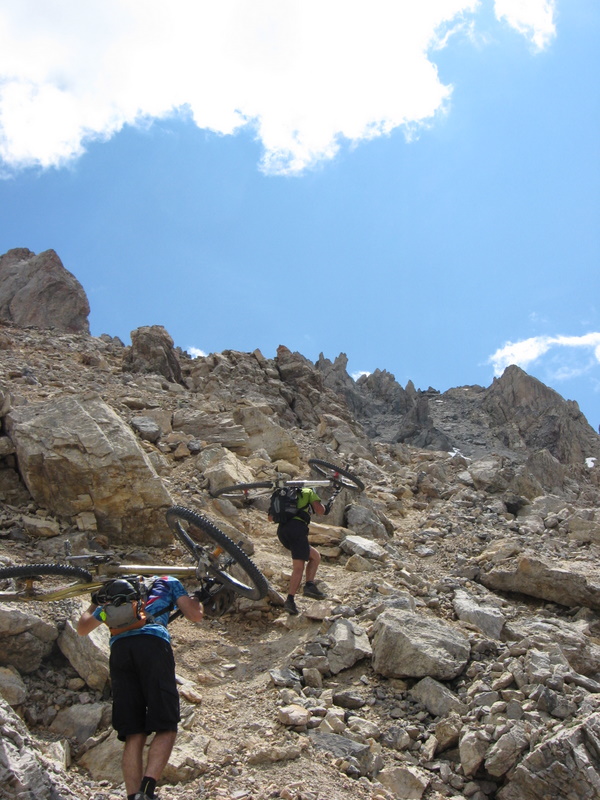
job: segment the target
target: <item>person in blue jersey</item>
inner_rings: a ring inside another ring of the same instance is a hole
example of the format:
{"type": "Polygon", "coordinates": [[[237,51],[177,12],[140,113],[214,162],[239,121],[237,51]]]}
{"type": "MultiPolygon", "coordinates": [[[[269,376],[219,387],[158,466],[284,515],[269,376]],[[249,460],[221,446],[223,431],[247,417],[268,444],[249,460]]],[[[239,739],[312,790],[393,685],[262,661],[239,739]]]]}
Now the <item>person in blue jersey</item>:
{"type": "Polygon", "coordinates": [[[92,596],[92,603],[78,620],[77,631],[83,637],[102,624],[106,624],[110,631],[110,675],[113,701],[112,722],[119,739],[124,742],[122,768],[128,800],[150,800],[155,797],[155,788],[169,759],[175,742],[180,715],[174,658],[167,626],[171,611],[178,610],[189,620],[198,623],[203,619],[203,606],[196,597],[190,597],[179,580],[171,576],[153,578],[146,594],[137,582],[121,579],[112,581],[92,596]],[[145,769],[143,763],[144,746],[150,733],[155,734],[150,745],[145,769]]]}
{"type": "Polygon", "coordinates": [[[278,539],[285,548],[290,551],[292,559],[292,572],[289,583],[288,594],[283,607],[288,614],[295,615],[299,614],[295,601],[295,596],[300,586],[306,567],[305,582],[303,590],[303,595],[317,599],[322,599],[326,596],[315,584],[316,573],[321,560],[320,553],[309,542],[308,536],[310,519],[313,512],[322,515],[328,513],[326,508],[313,488],[304,487],[299,490],[297,500],[297,514],[286,522],[279,523],[277,531],[278,539]]]}

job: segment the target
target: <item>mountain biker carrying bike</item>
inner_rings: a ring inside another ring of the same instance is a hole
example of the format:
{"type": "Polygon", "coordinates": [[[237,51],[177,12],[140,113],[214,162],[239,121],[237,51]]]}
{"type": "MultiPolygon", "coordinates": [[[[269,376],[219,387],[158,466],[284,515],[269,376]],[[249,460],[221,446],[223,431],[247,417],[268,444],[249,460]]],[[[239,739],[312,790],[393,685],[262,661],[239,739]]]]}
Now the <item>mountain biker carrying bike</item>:
{"type": "Polygon", "coordinates": [[[303,593],[306,596],[317,599],[325,599],[325,594],[315,585],[314,581],[321,558],[319,552],[308,542],[308,536],[310,519],[313,512],[322,515],[328,513],[317,493],[311,488],[305,487],[298,490],[297,503],[297,514],[287,521],[279,523],[277,533],[279,540],[285,548],[291,552],[292,560],[292,572],[284,608],[291,616],[299,613],[295,603],[295,596],[300,586],[306,565],[306,577],[303,593]]]}
{"type": "Polygon", "coordinates": [[[188,620],[199,623],[203,617],[203,607],[197,597],[190,597],[179,580],[171,576],[162,576],[153,581],[146,598],[141,602],[138,587],[124,578],[112,581],[92,596],[92,603],[79,619],[77,629],[78,635],[85,636],[104,622],[111,631],[109,664],[113,699],[112,722],[120,740],[125,742],[122,759],[122,768],[128,800],[147,800],[155,797],[154,790],[173,749],[180,717],[174,659],[167,627],[170,610],[178,609],[188,620]],[[155,735],[150,745],[145,772],[143,766],[143,753],[147,737],[154,731],[155,735]],[[139,608],[128,623],[126,617],[127,608],[139,608]]]}

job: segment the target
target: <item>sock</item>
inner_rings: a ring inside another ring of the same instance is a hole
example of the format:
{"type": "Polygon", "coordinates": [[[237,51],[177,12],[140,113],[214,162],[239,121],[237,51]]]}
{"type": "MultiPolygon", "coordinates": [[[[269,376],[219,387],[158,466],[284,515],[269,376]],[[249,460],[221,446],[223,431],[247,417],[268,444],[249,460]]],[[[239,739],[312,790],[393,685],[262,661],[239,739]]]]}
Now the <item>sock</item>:
{"type": "Polygon", "coordinates": [[[147,776],[143,776],[140,787],[140,791],[147,795],[150,798],[154,798],[154,793],[156,786],[156,780],[153,778],[147,776]]]}
{"type": "Polygon", "coordinates": [[[127,800],[135,800],[135,795],[138,793],[133,793],[135,794],[131,794],[127,795],[127,800]]]}
{"type": "Polygon", "coordinates": [[[296,600],[295,599],[294,595],[290,594],[288,594],[287,599],[292,601],[296,600]]]}

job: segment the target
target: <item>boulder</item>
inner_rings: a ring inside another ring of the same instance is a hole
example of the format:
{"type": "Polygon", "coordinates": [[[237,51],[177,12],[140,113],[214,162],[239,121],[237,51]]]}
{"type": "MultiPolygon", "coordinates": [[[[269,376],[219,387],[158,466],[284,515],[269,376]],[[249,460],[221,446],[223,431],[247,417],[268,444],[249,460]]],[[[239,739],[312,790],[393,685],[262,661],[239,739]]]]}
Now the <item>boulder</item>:
{"type": "Polygon", "coordinates": [[[352,666],[360,660],[371,656],[372,650],[367,634],[359,625],[347,619],[337,619],[328,632],[334,644],[329,648],[327,656],[331,672],[335,674],[352,666]]]}
{"type": "Polygon", "coordinates": [[[489,774],[495,777],[499,777],[510,771],[519,759],[522,753],[529,745],[529,737],[524,723],[518,722],[510,730],[505,733],[490,747],[486,753],[485,762],[485,768],[489,774]]]}
{"type": "Polygon", "coordinates": [[[410,696],[425,706],[429,713],[436,717],[444,717],[453,712],[460,715],[466,713],[467,708],[464,704],[448,687],[428,676],[415,683],[410,692],[410,696]]]}
{"type": "Polygon", "coordinates": [[[0,604],[0,664],[14,666],[19,672],[28,674],[37,670],[43,659],[50,654],[54,642],[58,636],[58,631],[56,627],[43,620],[34,613],[16,608],[13,603],[0,604]]]}
{"type": "Polygon", "coordinates": [[[0,319],[25,327],[54,328],[65,331],[89,333],[88,316],[90,312],[89,302],[81,284],[64,266],[54,250],[48,250],[37,255],[25,248],[16,248],[0,257],[0,319]]]}
{"type": "Polygon", "coordinates": [[[372,510],[356,504],[351,504],[347,509],[346,513],[347,527],[354,533],[368,539],[374,539],[387,540],[389,537],[385,527],[378,517],[372,510]]]}
{"type": "Polygon", "coordinates": [[[132,344],[124,359],[124,368],[133,373],[151,373],[162,376],[172,383],[183,383],[181,368],[174,347],[174,341],[164,327],[159,325],[143,326],[130,332],[132,344]]]}
{"type": "Polygon", "coordinates": [[[72,621],[68,620],[58,640],[58,644],[62,652],[87,685],[98,691],[102,691],[109,680],[109,640],[108,629],[103,625],[95,629],[89,634],[83,637],[79,636],[72,621]]]}
{"type": "Polygon", "coordinates": [[[204,476],[208,480],[209,490],[212,493],[225,487],[242,483],[250,483],[254,481],[253,474],[237,457],[234,453],[220,445],[214,444],[204,449],[197,458],[198,465],[204,476]]]}
{"type": "Polygon", "coordinates": [[[83,512],[94,512],[98,532],[108,535],[115,541],[137,542],[152,546],[166,543],[171,540],[164,519],[164,512],[173,502],[130,428],[113,410],[95,394],[80,396],[66,396],[48,401],[16,407],[6,418],[8,432],[15,446],[20,472],[31,495],[40,506],[61,517],[73,518],[83,512]]]}
{"type": "Polygon", "coordinates": [[[404,800],[420,800],[431,781],[431,776],[424,770],[416,766],[407,764],[385,768],[377,774],[377,780],[391,792],[392,796],[404,800]]]}
{"type": "Polygon", "coordinates": [[[172,423],[173,430],[181,431],[209,444],[217,444],[242,454],[248,455],[251,451],[249,444],[249,438],[243,426],[234,421],[233,415],[224,413],[208,413],[200,410],[186,409],[181,409],[174,412],[172,423]]]}
{"type": "Polygon", "coordinates": [[[74,739],[80,745],[95,734],[107,709],[107,704],[97,703],[89,703],[87,704],[76,704],[59,710],[56,716],[50,725],[50,730],[68,739],[74,739]]]}
{"type": "Polygon", "coordinates": [[[600,584],[596,569],[582,563],[546,559],[532,553],[526,552],[509,557],[480,573],[480,582],[489,589],[507,592],[516,592],[553,602],[569,607],[582,606],[594,609],[600,609],[600,584]]]}
{"type": "Polygon", "coordinates": [[[260,409],[256,407],[243,407],[235,412],[235,422],[243,427],[248,437],[248,446],[250,453],[264,448],[272,461],[282,459],[297,465],[299,461],[299,449],[291,435],[283,428],[275,422],[260,409]]]}
{"type": "Polygon", "coordinates": [[[380,545],[363,536],[353,535],[347,535],[340,544],[345,553],[352,555],[356,554],[365,558],[369,558],[379,560],[383,560],[387,556],[385,549],[380,545]]]}
{"type": "Polygon", "coordinates": [[[506,620],[505,616],[496,606],[486,603],[464,591],[456,590],[453,600],[453,607],[458,618],[476,626],[481,631],[488,636],[495,639],[500,639],[500,635],[506,620]]]}
{"type": "Polygon", "coordinates": [[[376,766],[373,762],[373,755],[368,744],[359,743],[336,733],[328,733],[317,730],[310,730],[309,735],[312,745],[316,750],[328,753],[337,758],[355,763],[358,774],[363,775],[372,774],[376,766]]]}
{"type": "Polygon", "coordinates": [[[0,667],[0,695],[12,707],[21,706],[24,702],[27,695],[27,688],[20,675],[17,669],[13,667],[0,667]]]}
{"type": "Polygon", "coordinates": [[[459,631],[440,620],[409,611],[390,609],[383,612],[374,623],[373,654],[372,664],[374,671],[386,677],[415,677],[420,678],[428,676],[441,680],[450,680],[461,674],[470,656],[470,645],[468,639],[459,631]]]}

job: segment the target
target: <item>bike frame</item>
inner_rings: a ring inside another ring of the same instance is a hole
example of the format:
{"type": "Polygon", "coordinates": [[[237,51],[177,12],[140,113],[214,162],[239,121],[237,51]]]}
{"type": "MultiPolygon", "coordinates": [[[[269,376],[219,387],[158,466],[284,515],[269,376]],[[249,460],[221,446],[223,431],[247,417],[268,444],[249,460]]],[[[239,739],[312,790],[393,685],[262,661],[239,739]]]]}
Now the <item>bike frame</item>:
{"type": "Polygon", "coordinates": [[[89,582],[79,580],[53,591],[47,589],[37,595],[31,581],[26,581],[27,589],[17,592],[0,592],[0,601],[8,601],[20,599],[31,601],[47,602],[72,598],[80,595],[93,593],[99,589],[110,579],[119,576],[143,576],[147,577],[168,574],[178,578],[196,578],[198,570],[195,566],[151,565],[108,563],[91,569],[97,573],[97,578],[89,582]]]}

